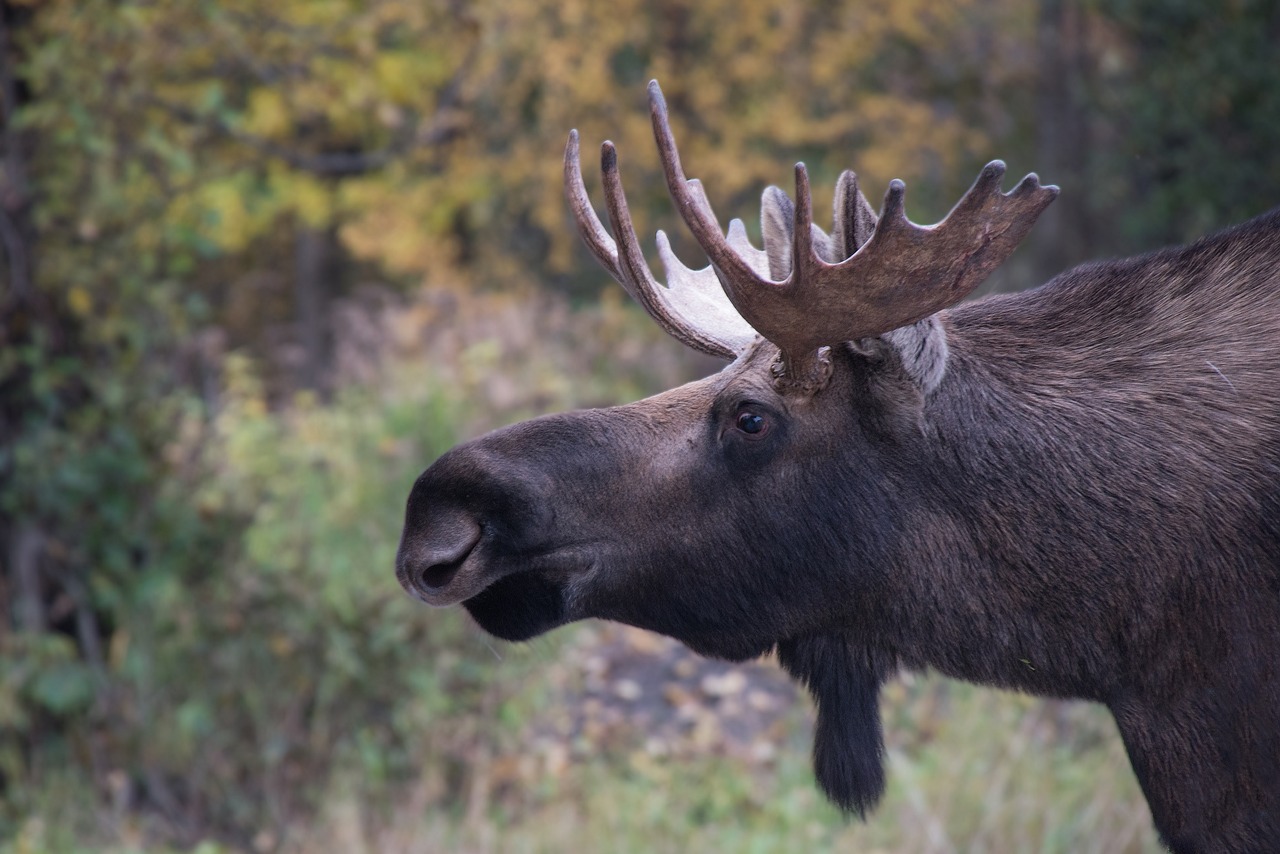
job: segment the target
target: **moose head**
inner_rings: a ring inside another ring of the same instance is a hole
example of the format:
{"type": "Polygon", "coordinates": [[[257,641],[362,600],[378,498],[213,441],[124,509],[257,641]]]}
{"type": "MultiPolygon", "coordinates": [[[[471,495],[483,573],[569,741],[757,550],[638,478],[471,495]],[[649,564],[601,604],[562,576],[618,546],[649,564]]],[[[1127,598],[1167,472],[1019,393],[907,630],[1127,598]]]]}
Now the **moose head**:
{"type": "Polygon", "coordinates": [[[486,631],[519,641],[582,618],[610,619],[673,636],[701,654],[741,661],[776,649],[781,664],[811,690],[819,712],[813,753],[817,778],[837,805],[863,813],[884,790],[878,689],[899,667],[929,668],[982,683],[1104,702],[1113,710],[1163,836],[1178,850],[1222,849],[1280,831],[1280,701],[1266,709],[1271,729],[1233,737],[1265,758],[1228,761],[1189,731],[1206,715],[1232,720],[1249,685],[1264,684],[1261,697],[1280,700],[1279,655],[1261,664],[1256,637],[1221,640],[1217,622],[1195,617],[1195,572],[1269,559],[1271,588],[1247,606],[1277,616],[1277,522],[1259,523],[1258,507],[1277,507],[1276,473],[1258,474],[1260,436],[1280,439],[1275,409],[1254,406],[1262,374],[1244,354],[1214,351],[1214,372],[1234,371],[1233,397],[1184,347],[1196,348],[1190,315],[1229,309],[1239,275],[1187,297],[1183,256],[1082,268],[1037,291],[956,306],[1010,255],[1057,192],[1032,175],[1002,194],[1003,163],[991,162],[943,222],[923,228],[905,218],[903,183],[892,181],[877,217],[850,171],[837,180],[832,233],[814,225],[807,170],[795,169],[795,201],[773,186],[762,197],[763,252],[752,246],[739,219],[723,233],[699,182],[684,175],[657,82],[649,90],[653,126],[670,195],[711,264],[698,271],[684,266],[657,232],[667,286],[653,278],[632,227],[612,143],[603,144],[601,161],[611,238],[586,196],[574,131],[565,155],[565,187],[581,236],[595,257],[671,336],[732,363],[713,376],[629,405],[540,417],[490,433],[445,453],[419,477],[408,500],[396,576],[409,593],[430,605],[462,604],[486,631]],[[1211,680],[1212,663],[1197,659],[1207,631],[1215,656],[1246,655],[1249,680],[1211,680]],[[1205,680],[1187,709],[1182,679],[1205,680]],[[1218,401],[1214,414],[1192,405],[1211,392],[1218,401]]]}

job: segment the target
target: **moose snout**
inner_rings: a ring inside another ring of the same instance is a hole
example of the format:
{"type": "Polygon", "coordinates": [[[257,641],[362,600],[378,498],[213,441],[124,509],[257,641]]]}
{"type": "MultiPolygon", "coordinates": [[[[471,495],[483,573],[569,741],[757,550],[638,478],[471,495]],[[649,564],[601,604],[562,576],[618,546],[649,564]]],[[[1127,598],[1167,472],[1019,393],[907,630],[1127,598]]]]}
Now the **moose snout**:
{"type": "Polygon", "coordinates": [[[468,566],[468,560],[482,536],[482,525],[465,511],[455,508],[445,508],[430,513],[405,527],[397,555],[396,567],[398,580],[407,592],[431,605],[447,605],[462,601],[484,588],[478,566],[468,566]]]}
{"type": "Polygon", "coordinates": [[[558,487],[550,472],[565,470],[564,460],[583,457],[580,449],[565,446],[564,416],[553,416],[498,430],[447,451],[420,474],[409,495],[396,567],[398,580],[409,594],[431,605],[448,605],[467,601],[506,576],[527,569],[529,557],[547,553],[555,548],[558,529],[552,496],[558,487]]]}
{"type": "Polygon", "coordinates": [[[505,433],[500,431],[449,451],[426,469],[416,481],[407,500],[404,526],[396,562],[397,577],[402,587],[411,595],[431,605],[444,606],[466,601],[497,581],[509,569],[494,563],[494,552],[518,550],[526,538],[544,530],[528,474],[494,443],[505,433]]]}

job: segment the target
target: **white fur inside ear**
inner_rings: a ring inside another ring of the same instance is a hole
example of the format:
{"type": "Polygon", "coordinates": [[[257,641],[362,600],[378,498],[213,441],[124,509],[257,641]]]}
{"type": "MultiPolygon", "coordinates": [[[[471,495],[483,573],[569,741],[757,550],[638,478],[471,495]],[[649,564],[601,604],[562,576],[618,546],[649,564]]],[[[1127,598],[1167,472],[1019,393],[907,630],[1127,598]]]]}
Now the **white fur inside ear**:
{"type": "Polygon", "coordinates": [[[926,396],[941,383],[946,371],[948,350],[945,330],[939,318],[935,315],[913,324],[893,330],[880,337],[897,351],[903,368],[926,396]]]}

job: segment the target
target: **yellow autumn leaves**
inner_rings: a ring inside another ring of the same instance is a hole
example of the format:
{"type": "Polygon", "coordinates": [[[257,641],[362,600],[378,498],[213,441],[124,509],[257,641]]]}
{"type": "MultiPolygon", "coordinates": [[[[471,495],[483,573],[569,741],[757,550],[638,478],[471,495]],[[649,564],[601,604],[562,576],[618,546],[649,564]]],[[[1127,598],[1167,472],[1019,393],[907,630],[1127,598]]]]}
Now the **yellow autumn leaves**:
{"type": "MultiPolygon", "coordinates": [[[[764,184],[787,182],[794,160],[808,161],[820,195],[841,168],[858,168],[873,199],[892,177],[929,180],[912,198],[925,219],[942,212],[979,163],[993,156],[993,136],[1018,133],[1017,121],[992,126],[993,83],[1034,76],[1027,45],[1034,22],[1022,3],[966,0],[941,8],[922,0],[829,3],[820,11],[797,4],[734,4],[725,0],[603,3],[524,0],[462,4],[411,0],[309,0],[121,3],[52,0],[40,6],[39,94],[51,100],[73,93],[79,110],[46,116],[41,129],[114,139],[99,165],[124,198],[99,219],[133,230],[151,246],[192,240],[202,251],[234,255],[294,227],[336,228],[347,252],[398,276],[440,276],[478,280],[528,271],[556,274],[571,267],[573,239],[565,225],[558,164],[568,128],[582,129],[589,185],[594,184],[593,144],[608,137],[618,143],[639,226],[647,234],[671,214],[656,177],[643,87],[650,77],[662,79],[690,172],[703,178],[722,217],[754,218],[755,199],[764,184]]],[[[1021,142],[1005,138],[1000,154],[1021,142]]]]}

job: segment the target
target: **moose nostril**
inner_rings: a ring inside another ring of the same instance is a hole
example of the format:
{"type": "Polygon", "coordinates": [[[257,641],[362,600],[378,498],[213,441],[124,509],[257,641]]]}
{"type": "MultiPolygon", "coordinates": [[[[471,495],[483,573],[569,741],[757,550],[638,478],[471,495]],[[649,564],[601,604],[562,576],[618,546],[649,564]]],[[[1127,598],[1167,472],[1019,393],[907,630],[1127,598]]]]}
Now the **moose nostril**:
{"type": "Polygon", "coordinates": [[[415,588],[421,593],[438,594],[452,583],[481,537],[482,529],[479,523],[464,512],[456,511],[437,511],[411,528],[407,527],[398,555],[398,573],[405,586],[415,588]]]}
{"type": "Polygon", "coordinates": [[[446,587],[456,575],[467,555],[463,555],[460,559],[448,563],[444,563],[427,566],[420,575],[420,579],[424,587],[430,589],[440,589],[446,587]]]}

